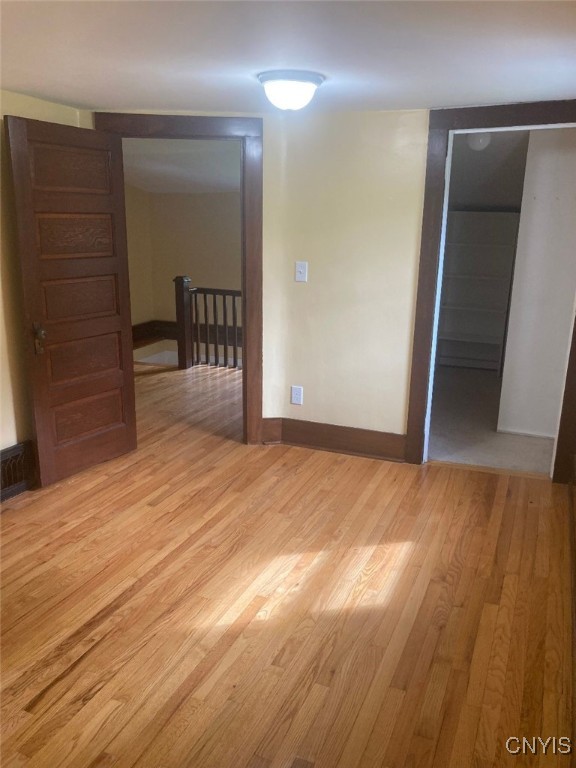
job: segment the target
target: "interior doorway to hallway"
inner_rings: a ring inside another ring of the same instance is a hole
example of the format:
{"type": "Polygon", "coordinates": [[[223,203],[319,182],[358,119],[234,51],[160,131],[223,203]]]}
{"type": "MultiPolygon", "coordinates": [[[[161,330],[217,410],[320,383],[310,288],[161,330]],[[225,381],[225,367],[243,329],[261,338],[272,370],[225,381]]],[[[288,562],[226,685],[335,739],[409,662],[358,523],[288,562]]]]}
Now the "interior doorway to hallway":
{"type": "MultiPolygon", "coordinates": [[[[212,382],[217,373],[235,381],[235,413],[227,413],[227,436],[240,441],[242,434],[242,397],[237,395],[242,386],[242,320],[241,293],[242,271],[241,172],[241,141],[194,140],[126,138],[122,140],[132,321],[134,338],[135,377],[148,376],[178,369],[179,359],[177,346],[182,324],[193,341],[191,365],[207,368],[202,374],[185,376],[189,388],[193,390],[190,406],[212,382]],[[178,295],[182,281],[174,281],[178,276],[190,276],[190,299],[184,318],[177,313],[178,295]]],[[[203,420],[205,414],[189,407],[187,417],[203,420]]],[[[170,402],[157,406],[171,408],[170,402]]],[[[174,377],[166,378],[181,386],[174,377]]]]}
{"type": "Polygon", "coordinates": [[[238,141],[240,145],[241,223],[241,310],[243,322],[242,331],[242,401],[243,441],[247,443],[260,443],[262,438],[262,186],[263,182],[262,119],[256,118],[106,113],[95,113],[95,125],[97,129],[117,134],[124,139],[147,139],[202,140],[211,139],[221,142],[238,141]]]}
{"type": "MultiPolygon", "coordinates": [[[[174,329],[176,318],[174,280],[176,276],[191,276],[191,287],[218,290],[230,289],[241,293],[242,269],[241,174],[241,148],[238,141],[145,139],[123,139],[123,148],[132,320],[137,329],[135,344],[135,360],[177,366],[178,362],[174,329]]],[[[215,363],[213,349],[209,361],[215,363]]],[[[200,362],[206,362],[205,357],[199,355],[200,362]]]]}

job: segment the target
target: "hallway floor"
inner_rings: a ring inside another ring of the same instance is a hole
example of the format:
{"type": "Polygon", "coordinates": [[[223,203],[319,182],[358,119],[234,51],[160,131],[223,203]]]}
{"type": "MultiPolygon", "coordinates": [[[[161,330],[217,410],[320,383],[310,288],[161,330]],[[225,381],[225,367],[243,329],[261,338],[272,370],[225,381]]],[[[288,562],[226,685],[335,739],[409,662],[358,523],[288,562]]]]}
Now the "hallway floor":
{"type": "Polygon", "coordinates": [[[438,366],[435,375],[429,450],[429,460],[467,464],[549,475],[551,468],[554,440],[546,438],[500,433],[496,432],[501,381],[495,371],[438,366]]]}

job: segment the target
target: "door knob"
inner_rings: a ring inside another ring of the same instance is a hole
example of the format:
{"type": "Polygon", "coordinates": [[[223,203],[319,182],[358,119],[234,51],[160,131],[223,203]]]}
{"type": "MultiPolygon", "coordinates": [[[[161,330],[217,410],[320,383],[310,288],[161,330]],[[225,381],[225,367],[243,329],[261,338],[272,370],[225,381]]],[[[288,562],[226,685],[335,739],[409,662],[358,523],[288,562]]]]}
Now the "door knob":
{"type": "Polygon", "coordinates": [[[39,323],[35,322],[33,325],[34,337],[35,350],[36,354],[43,354],[45,350],[44,346],[44,342],[47,336],[47,332],[45,328],[39,323]]]}

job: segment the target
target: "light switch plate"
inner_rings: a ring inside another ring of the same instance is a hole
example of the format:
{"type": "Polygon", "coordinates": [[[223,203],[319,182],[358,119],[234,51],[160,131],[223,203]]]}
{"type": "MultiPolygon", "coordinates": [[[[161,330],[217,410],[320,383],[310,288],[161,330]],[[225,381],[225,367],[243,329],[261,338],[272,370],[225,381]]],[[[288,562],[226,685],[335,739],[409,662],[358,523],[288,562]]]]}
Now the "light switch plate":
{"type": "Polygon", "coordinates": [[[304,261],[295,261],[295,282],[308,282],[308,262],[304,261]]]}

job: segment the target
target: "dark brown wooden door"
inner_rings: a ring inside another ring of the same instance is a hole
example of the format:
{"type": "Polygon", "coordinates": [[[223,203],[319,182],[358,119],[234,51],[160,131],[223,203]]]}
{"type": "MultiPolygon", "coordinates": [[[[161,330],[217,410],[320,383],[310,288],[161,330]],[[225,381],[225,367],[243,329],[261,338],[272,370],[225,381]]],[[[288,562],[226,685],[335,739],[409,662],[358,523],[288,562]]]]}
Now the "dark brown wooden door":
{"type": "Polygon", "coordinates": [[[111,134],[13,117],[6,118],[13,171],[25,315],[26,345],[34,413],[41,485],[47,484],[136,448],[134,390],[121,139],[111,134]]]}

